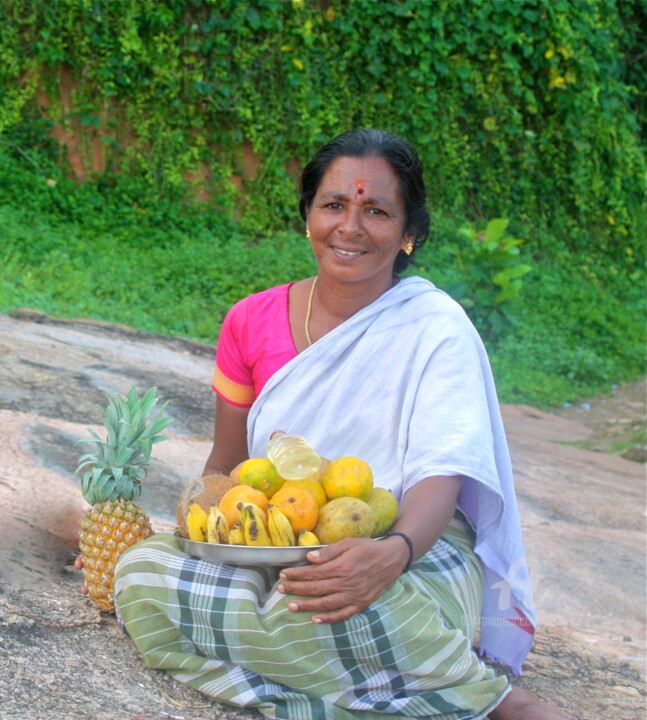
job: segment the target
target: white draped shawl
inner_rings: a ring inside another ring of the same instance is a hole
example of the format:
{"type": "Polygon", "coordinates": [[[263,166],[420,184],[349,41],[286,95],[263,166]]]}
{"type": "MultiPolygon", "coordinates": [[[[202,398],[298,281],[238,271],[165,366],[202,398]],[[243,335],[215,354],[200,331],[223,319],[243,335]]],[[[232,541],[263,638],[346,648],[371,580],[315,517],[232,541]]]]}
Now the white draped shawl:
{"type": "Polygon", "coordinates": [[[458,504],[476,531],[475,549],[485,568],[485,586],[482,607],[480,650],[484,655],[510,666],[517,674],[532,644],[535,620],[510,460],[498,402],[486,352],[474,327],[456,302],[423,278],[413,277],[405,279],[298,355],[271,377],[248,413],[248,441],[250,457],[263,456],[271,432],[280,429],[304,436],[323,457],[334,458],[353,455],[366,460],[374,471],[375,485],[392,490],[398,499],[417,482],[431,476],[459,474],[465,477],[458,504]]]}

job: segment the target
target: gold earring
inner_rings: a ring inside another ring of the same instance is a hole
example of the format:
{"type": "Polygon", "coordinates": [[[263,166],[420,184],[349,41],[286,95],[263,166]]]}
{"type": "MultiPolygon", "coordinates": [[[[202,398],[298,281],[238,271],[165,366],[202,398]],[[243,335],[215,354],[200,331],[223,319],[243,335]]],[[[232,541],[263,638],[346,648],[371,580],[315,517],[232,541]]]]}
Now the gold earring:
{"type": "Polygon", "coordinates": [[[307,226],[306,231],[306,237],[309,241],[311,238],[311,234],[309,229],[307,226]]]}
{"type": "Polygon", "coordinates": [[[405,247],[404,250],[407,255],[409,255],[413,252],[414,246],[414,245],[413,241],[409,241],[405,247]]]}

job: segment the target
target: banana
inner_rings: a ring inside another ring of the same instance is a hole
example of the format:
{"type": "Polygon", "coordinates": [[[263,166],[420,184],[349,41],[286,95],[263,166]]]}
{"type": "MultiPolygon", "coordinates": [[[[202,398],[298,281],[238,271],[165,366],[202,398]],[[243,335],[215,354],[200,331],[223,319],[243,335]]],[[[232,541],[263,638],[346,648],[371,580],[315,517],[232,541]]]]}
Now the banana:
{"type": "Polygon", "coordinates": [[[207,542],[207,526],[208,518],[207,514],[198,503],[194,503],[189,506],[186,520],[186,524],[189,535],[189,539],[193,541],[207,542]]]}
{"type": "Polygon", "coordinates": [[[243,503],[241,502],[236,506],[241,515],[241,522],[243,519],[243,509],[249,506],[254,510],[256,516],[259,517],[263,525],[267,530],[268,526],[268,518],[266,512],[260,507],[254,503],[248,502],[243,503]]]}
{"type": "Polygon", "coordinates": [[[225,515],[218,509],[217,505],[213,505],[210,509],[207,524],[207,540],[209,543],[222,544],[228,544],[229,527],[225,515]]]}
{"type": "Polygon", "coordinates": [[[268,528],[270,536],[274,546],[280,547],[293,546],[297,543],[288,518],[274,505],[269,505],[268,510],[268,528]]]}
{"type": "Polygon", "coordinates": [[[233,545],[246,545],[242,522],[240,521],[236,521],[230,530],[228,536],[228,544],[233,545]]]}
{"type": "Polygon", "coordinates": [[[314,533],[303,529],[299,531],[298,540],[298,546],[312,546],[321,545],[320,541],[314,533]]]}
{"type": "Polygon", "coordinates": [[[249,503],[244,505],[241,515],[243,515],[243,528],[246,544],[249,546],[271,546],[272,542],[269,533],[256,509],[258,507],[253,504],[249,503]]]}

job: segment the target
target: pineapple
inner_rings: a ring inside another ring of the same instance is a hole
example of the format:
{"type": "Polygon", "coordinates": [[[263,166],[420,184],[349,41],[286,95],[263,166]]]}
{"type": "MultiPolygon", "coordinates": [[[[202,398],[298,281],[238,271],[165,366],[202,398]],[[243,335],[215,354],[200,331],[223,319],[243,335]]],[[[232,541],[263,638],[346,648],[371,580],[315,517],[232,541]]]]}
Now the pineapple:
{"type": "Polygon", "coordinates": [[[80,553],[89,596],[102,611],[113,612],[114,570],[118,559],[124,551],[137,542],[151,535],[152,531],[149,519],[140,506],[135,503],[141,492],[141,482],[145,478],[153,444],[166,439],[160,432],[172,422],[172,418],[162,418],[161,414],[168,403],[164,404],[155,418],[148,419],[158,400],[156,388],[151,388],[140,400],[133,385],[126,398],[106,392],[108,403],[104,416],[104,424],[107,430],[107,442],[102,441],[94,431],[88,430],[93,438],[82,438],[81,442],[95,443],[95,452],[80,457],[76,473],[85,470],[82,479],[82,495],[92,506],[81,521],[80,538],[80,553]]]}

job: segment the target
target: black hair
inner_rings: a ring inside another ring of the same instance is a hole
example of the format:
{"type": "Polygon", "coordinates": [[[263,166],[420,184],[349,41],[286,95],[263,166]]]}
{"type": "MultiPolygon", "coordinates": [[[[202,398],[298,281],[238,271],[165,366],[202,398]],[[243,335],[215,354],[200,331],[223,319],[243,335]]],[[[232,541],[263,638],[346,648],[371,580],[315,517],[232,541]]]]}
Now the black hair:
{"type": "Polygon", "coordinates": [[[404,271],[412,260],[416,250],[426,242],[429,232],[430,219],[426,204],[426,191],[423,176],[422,166],[416,152],[408,142],[387,131],[360,128],[351,130],[340,134],[318,150],[302,172],[300,183],[300,194],[299,211],[304,221],[325,173],[332,162],[341,157],[356,157],[361,158],[372,156],[383,158],[391,165],[399,178],[400,190],[405,206],[405,232],[414,236],[414,249],[410,256],[401,250],[396,257],[394,268],[396,274],[404,271]]]}

